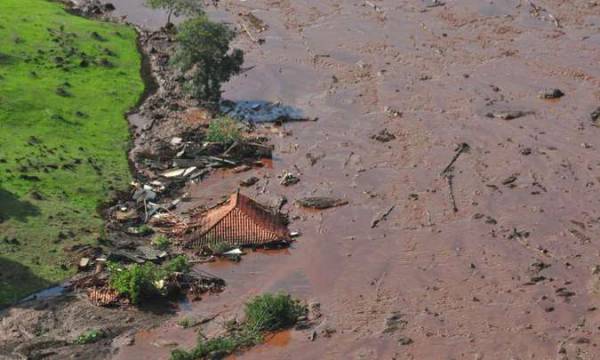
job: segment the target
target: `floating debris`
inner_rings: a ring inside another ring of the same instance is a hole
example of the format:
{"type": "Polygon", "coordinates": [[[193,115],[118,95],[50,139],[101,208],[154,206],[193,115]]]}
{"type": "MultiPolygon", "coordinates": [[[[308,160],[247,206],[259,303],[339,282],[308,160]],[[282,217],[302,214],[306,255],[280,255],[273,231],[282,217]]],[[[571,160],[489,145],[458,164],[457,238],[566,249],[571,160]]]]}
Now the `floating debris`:
{"type": "Polygon", "coordinates": [[[600,121],[600,107],[597,107],[590,115],[591,119],[595,124],[599,119],[600,121]]]}
{"type": "Polygon", "coordinates": [[[259,178],[255,176],[252,176],[240,182],[240,186],[247,187],[249,187],[259,182],[259,178]]]}
{"type": "Polygon", "coordinates": [[[371,228],[375,228],[380,222],[385,221],[394,209],[395,207],[395,205],[393,205],[378,215],[372,220],[371,224],[371,228]]]}
{"type": "Polygon", "coordinates": [[[300,121],[317,120],[315,119],[308,119],[301,110],[285,105],[278,103],[273,103],[265,101],[241,101],[236,103],[230,102],[223,102],[220,109],[226,114],[234,118],[251,124],[260,123],[268,123],[294,121],[300,121]]]}
{"type": "Polygon", "coordinates": [[[557,88],[553,88],[555,89],[545,89],[539,93],[539,97],[543,99],[557,99],[562,97],[566,94],[564,92],[557,88]]]}
{"type": "Polygon", "coordinates": [[[300,183],[300,178],[299,178],[291,173],[289,172],[285,172],[282,176],[281,185],[286,186],[290,186],[298,183],[299,181],[300,183]]]}
{"type": "Polygon", "coordinates": [[[301,199],[297,200],[298,204],[303,207],[321,210],[336,207],[347,205],[349,201],[328,197],[308,197],[301,199]]]}
{"type": "Polygon", "coordinates": [[[487,113],[486,116],[490,118],[498,118],[504,120],[511,120],[530,115],[535,113],[532,111],[510,110],[506,110],[508,111],[498,111],[487,113]]]}
{"type": "Polygon", "coordinates": [[[378,133],[374,135],[371,136],[371,138],[380,142],[385,143],[393,140],[397,138],[396,137],[395,135],[389,132],[387,128],[385,128],[378,133]]]}

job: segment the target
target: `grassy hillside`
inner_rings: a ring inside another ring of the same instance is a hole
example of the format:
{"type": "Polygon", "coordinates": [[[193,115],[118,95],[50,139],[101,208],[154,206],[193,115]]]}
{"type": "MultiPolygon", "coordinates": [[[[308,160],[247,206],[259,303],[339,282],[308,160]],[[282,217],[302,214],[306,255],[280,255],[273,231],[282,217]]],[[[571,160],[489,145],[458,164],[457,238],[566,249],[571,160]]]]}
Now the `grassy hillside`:
{"type": "Polygon", "coordinates": [[[76,244],[94,244],[102,237],[102,220],[97,211],[98,205],[108,197],[113,190],[125,188],[130,179],[126,154],[129,135],[124,113],[134,105],[144,91],[140,73],[141,59],[136,47],[136,33],[126,26],[88,20],[67,13],[60,4],[43,0],[0,0],[0,305],[14,301],[33,291],[62,280],[74,271],[66,249],[76,244]]]}

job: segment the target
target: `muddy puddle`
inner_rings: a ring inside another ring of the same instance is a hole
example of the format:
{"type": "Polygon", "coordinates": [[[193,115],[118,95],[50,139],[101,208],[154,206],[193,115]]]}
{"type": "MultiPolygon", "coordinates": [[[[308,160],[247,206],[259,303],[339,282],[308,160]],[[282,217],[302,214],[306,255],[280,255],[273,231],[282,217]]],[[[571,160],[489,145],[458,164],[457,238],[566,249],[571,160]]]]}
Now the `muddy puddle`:
{"type": "MultiPolygon", "coordinates": [[[[350,359],[553,358],[565,356],[592,359],[598,356],[600,305],[597,241],[600,230],[597,194],[599,131],[590,121],[590,113],[600,105],[598,22],[600,7],[589,2],[537,1],[535,9],[525,1],[448,1],[439,7],[420,1],[228,1],[222,0],[217,15],[234,24],[244,20],[237,15],[251,12],[266,23],[268,30],[252,36],[264,39],[262,46],[241,32],[237,44],[246,51],[246,65],[253,68],[226,85],[225,98],[235,101],[257,100],[294,107],[318,122],[284,124],[285,134],[272,137],[277,156],[270,169],[262,168],[189,186],[191,198],[182,211],[232,192],[245,177],[256,175],[261,181],[244,192],[260,199],[286,196],[293,227],[303,233],[291,249],[276,256],[256,253],[245,256],[240,264],[217,263],[198,265],[228,281],[225,292],[192,304],[185,314],[237,316],[245,299],[262,292],[284,290],[305,299],[320,301],[327,326],[336,331],[312,341],[301,331],[280,346],[266,345],[236,357],[246,359],[350,359]],[[348,206],[317,212],[304,211],[293,204],[296,198],[319,195],[349,200],[348,206]],[[459,156],[452,169],[452,191],[457,211],[452,210],[448,178],[440,175],[461,143],[469,143],[470,151],[459,156]],[[301,183],[288,187],[281,186],[277,177],[285,170],[297,172],[301,183]],[[545,88],[559,88],[567,95],[550,103],[537,95],[545,88]],[[529,115],[507,120],[485,114],[519,109],[529,115]],[[383,143],[371,137],[386,128],[395,138],[383,143]],[[373,221],[393,205],[393,210],[373,227],[373,221]]],[[[192,347],[196,337],[194,331],[177,328],[174,319],[137,337],[134,345],[122,347],[117,359],[167,358],[173,343],[192,347]]],[[[117,0],[117,11],[143,26],[160,26],[165,16],[140,8],[141,1],[117,0]]]]}

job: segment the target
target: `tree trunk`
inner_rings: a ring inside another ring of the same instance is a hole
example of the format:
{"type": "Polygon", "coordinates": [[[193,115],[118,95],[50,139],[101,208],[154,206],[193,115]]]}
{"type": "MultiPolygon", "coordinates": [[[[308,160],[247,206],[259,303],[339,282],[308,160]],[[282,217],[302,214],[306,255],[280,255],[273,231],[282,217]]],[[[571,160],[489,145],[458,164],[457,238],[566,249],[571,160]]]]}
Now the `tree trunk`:
{"type": "Polygon", "coordinates": [[[171,24],[171,19],[173,12],[173,10],[171,9],[169,9],[168,14],[167,22],[166,27],[168,28],[171,24]]]}

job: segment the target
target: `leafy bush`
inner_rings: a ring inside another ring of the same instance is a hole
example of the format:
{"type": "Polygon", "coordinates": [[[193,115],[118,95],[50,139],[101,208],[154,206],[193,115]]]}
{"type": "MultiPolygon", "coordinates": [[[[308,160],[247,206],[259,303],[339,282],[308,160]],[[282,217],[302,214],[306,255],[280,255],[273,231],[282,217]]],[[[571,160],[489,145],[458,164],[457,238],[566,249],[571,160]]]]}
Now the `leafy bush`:
{"type": "Polygon", "coordinates": [[[209,356],[214,357],[223,357],[238,350],[250,347],[263,341],[265,332],[280,330],[293,326],[301,315],[305,314],[306,308],[290,296],[283,294],[266,294],[256,297],[246,304],[245,312],[246,316],[245,322],[228,330],[229,334],[207,340],[200,338],[195,348],[190,351],[176,349],[171,354],[171,360],[192,360],[203,359],[209,356]]]}
{"type": "Polygon", "coordinates": [[[274,295],[269,293],[256,297],[246,304],[245,311],[246,319],[245,326],[250,329],[261,332],[280,330],[294,325],[299,316],[303,315],[306,311],[305,307],[289,295],[285,294],[278,294],[274,295]]]}
{"type": "Polygon", "coordinates": [[[162,250],[166,250],[169,246],[171,242],[170,242],[169,238],[164,235],[161,234],[152,239],[152,245],[156,247],[157,249],[162,250]]]}
{"type": "Polygon", "coordinates": [[[89,330],[79,335],[75,341],[76,344],[88,344],[93,343],[99,340],[105,336],[105,335],[102,331],[96,330],[89,330]]]}
{"type": "Polygon", "coordinates": [[[134,264],[128,267],[122,267],[113,263],[109,264],[110,277],[109,280],[109,285],[120,294],[130,299],[133,304],[138,304],[142,300],[153,296],[164,295],[163,280],[173,273],[177,272],[181,272],[185,273],[190,271],[191,267],[184,255],[180,255],[167,262],[162,266],[158,266],[152,263],[138,264],[134,264]]]}
{"type": "Polygon", "coordinates": [[[186,273],[190,271],[191,267],[187,260],[187,259],[184,255],[180,255],[167,262],[164,266],[164,270],[169,273],[179,272],[186,273]]]}
{"type": "Polygon", "coordinates": [[[207,140],[213,142],[217,142],[225,144],[230,144],[236,141],[240,141],[242,137],[238,122],[230,117],[225,116],[213,120],[209,125],[207,136],[207,140]]]}
{"type": "Polygon", "coordinates": [[[111,273],[109,281],[110,286],[120,294],[128,297],[132,303],[137,304],[143,299],[153,296],[158,295],[160,292],[156,285],[163,277],[164,272],[155,265],[150,263],[146,263],[142,265],[138,264],[134,264],[127,268],[121,268],[114,265],[110,267],[111,273]]]}
{"type": "Polygon", "coordinates": [[[196,347],[189,352],[184,350],[178,349],[174,350],[171,354],[171,360],[194,360],[207,358],[210,354],[212,358],[223,358],[227,355],[232,353],[239,349],[255,345],[259,343],[254,341],[253,337],[242,334],[235,335],[223,336],[207,340],[200,338],[196,347]]]}

